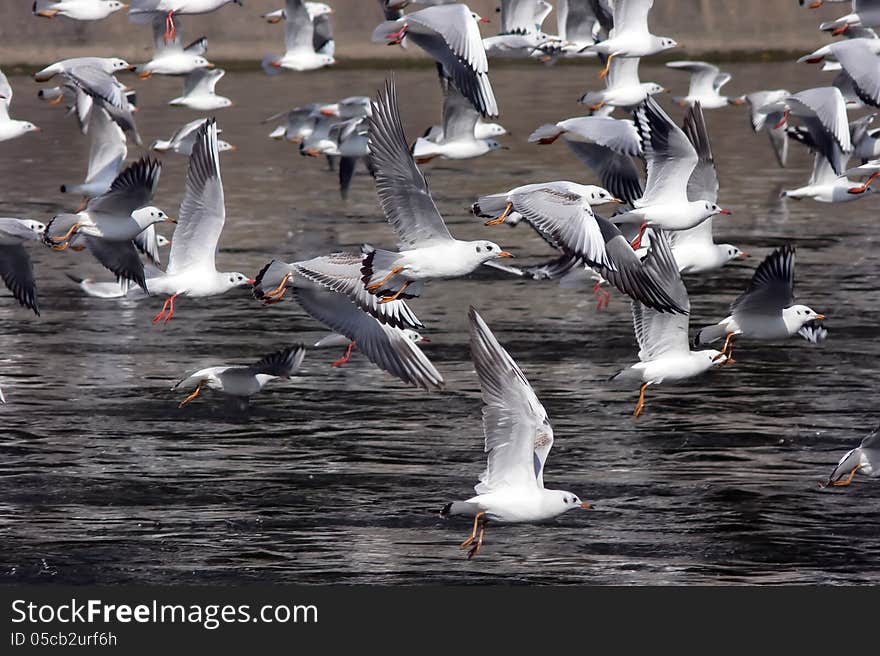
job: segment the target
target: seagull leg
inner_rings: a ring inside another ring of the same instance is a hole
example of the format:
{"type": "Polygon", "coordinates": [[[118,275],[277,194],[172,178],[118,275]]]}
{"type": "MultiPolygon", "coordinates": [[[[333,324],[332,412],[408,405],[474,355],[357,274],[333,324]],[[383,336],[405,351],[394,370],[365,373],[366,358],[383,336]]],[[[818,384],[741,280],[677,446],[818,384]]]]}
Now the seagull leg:
{"type": "Polygon", "coordinates": [[[383,297],[379,302],[380,305],[394,301],[398,299],[411,284],[411,281],[406,281],[398,291],[392,295],[383,297]]]}
{"type": "Polygon", "coordinates": [[[722,356],[726,355],[728,359],[727,358],[727,362],[733,363],[732,357],[733,347],[733,343],[737,334],[732,332],[728,334],[721,352],[713,358],[713,362],[719,360],[722,356]]]}
{"type": "Polygon", "coordinates": [[[821,7],[823,3],[823,0],[816,0],[812,2],[807,6],[811,9],[815,9],[821,7]]]}
{"type": "Polygon", "coordinates": [[[179,408],[182,408],[188,404],[192,401],[199,395],[202,385],[201,381],[194,391],[190,394],[182,401],[179,404],[179,408]]]}
{"type": "Polygon", "coordinates": [[[49,18],[53,18],[59,14],[59,10],[43,10],[39,12],[38,11],[37,15],[42,17],[49,18]]]}
{"type": "Polygon", "coordinates": [[[872,181],[879,176],[880,176],[880,172],[873,172],[862,184],[848,189],[848,194],[860,194],[865,192],[869,187],[872,181]]]}
{"type": "Polygon", "coordinates": [[[356,342],[352,341],[348,344],[345,354],[340,358],[336,360],[331,363],[333,367],[339,367],[345,364],[350,360],[351,354],[356,345],[356,342]]]}
{"type": "Polygon", "coordinates": [[[475,514],[473,527],[471,535],[460,545],[460,549],[465,549],[473,543],[477,536],[477,532],[479,521],[485,514],[484,510],[475,514]]]}
{"type": "Polygon", "coordinates": [[[88,196],[83,196],[79,207],[76,211],[75,213],[78,213],[84,210],[88,204],[89,198],[88,196]]]}
{"type": "Polygon", "coordinates": [[[600,71],[599,76],[600,79],[605,79],[609,73],[610,68],[610,64],[612,60],[615,55],[613,53],[608,56],[606,62],[605,67],[600,71]]]}
{"type": "Polygon", "coordinates": [[[603,100],[596,104],[592,105],[589,106],[589,109],[593,112],[600,110],[605,105],[605,101],[603,100]]]}
{"type": "Polygon", "coordinates": [[[263,296],[263,302],[268,305],[280,301],[286,292],[287,288],[286,285],[291,275],[288,272],[282,279],[277,287],[267,292],[263,296]]]}
{"type": "Polygon", "coordinates": [[[489,220],[484,223],[485,226],[491,226],[498,225],[505,222],[506,219],[510,212],[513,208],[513,203],[508,202],[503,213],[499,216],[493,219],[489,220]]]}
{"type": "Polygon", "coordinates": [[[46,237],[47,242],[56,250],[66,250],[69,245],[69,240],[73,235],[82,225],[78,223],[74,223],[70,228],[66,234],[58,238],[54,238],[48,235],[46,237]]]}
{"type": "Polygon", "coordinates": [[[837,28],[831,32],[832,36],[838,36],[845,33],[849,29],[850,25],[848,24],[844,24],[844,25],[838,28],[837,28]]]}
{"type": "Polygon", "coordinates": [[[593,293],[597,300],[597,311],[601,311],[603,307],[607,308],[610,303],[610,294],[607,290],[603,288],[601,282],[597,282],[593,288],[593,293]]]}
{"type": "Polygon", "coordinates": [[[402,266],[397,266],[392,269],[391,272],[378,282],[369,284],[366,288],[369,291],[373,291],[377,290],[394,277],[403,271],[406,267],[402,266]]]}
{"type": "Polygon", "coordinates": [[[400,45],[405,37],[408,27],[406,23],[399,31],[390,33],[386,35],[386,38],[389,39],[387,45],[400,45]]]}
{"type": "Polygon", "coordinates": [[[639,417],[643,410],[645,402],[645,398],[646,390],[650,383],[645,383],[640,386],[640,393],[638,401],[635,409],[633,413],[635,417],[639,417]]]}
{"type": "Polygon", "coordinates": [[[174,301],[179,294],[180,293],[175,293],[166,300],[162,309],[158,314],[154,316],[153,321],[154,324],[164,319],[163,324],[165,324],[172,318],[174,311],[174,301]]]}
{"type": "Polygon", "coordinates": [[[164,36],[164,41],[166,45],[170,40],[175,39],[176,35],[176,29],[173,20],[174,9],[167,13],[166,18],[166,28],[164,36]]]}
{"type": "Polygon", "coordinates": [[[831,486],[849,486],[858,470],[862,469],[862,464],[859,464],[850,471],[849,475],[845,478],[839,479],[830,483],[831,486]]]}
{"type": "Polygon", "coordinates": [[[467,557],[469,561],[478,553],[482,545],[483,541],[484,533],[487,520],[484,519],[480,524],[480,529],[479,536],[476,543],[470,550],[467,557]]]}
{"type": "Polygon", "coordinates": [[[649,225],[646,223],[642,223],[639,229],[639,231],[636,237],[632,242],[631,245],[634,250],[638,250],[641,246],[642,239],[645,231],[649,225]]]}
{"type": "Polygon", "coordinates": [[[49,105],[56,105],[60,104],[63,100],[64,99],[63,95],[59,95],[58,97],[48,101],[49,105]]]}

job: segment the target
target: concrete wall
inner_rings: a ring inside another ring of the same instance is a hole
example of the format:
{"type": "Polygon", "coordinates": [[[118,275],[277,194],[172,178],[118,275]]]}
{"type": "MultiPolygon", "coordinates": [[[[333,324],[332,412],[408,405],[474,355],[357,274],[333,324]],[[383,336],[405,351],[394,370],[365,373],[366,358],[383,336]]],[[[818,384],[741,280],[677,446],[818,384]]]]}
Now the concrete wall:
{"type": "MultiPolygon", "coordinates": [[[[675,38],[683,45],[682,54],[716,51],[807,50],[829,39],[816,30],[818,23],[847,12],[848,4],[829,4],[817,10],[802,9],[794,0],[657,0],[651,16],[652,31],[675,38]]],[[[137,61],[148,57],[151,43],[150,26],[130,24],[123,10],[100,22],[83,23],[62,18],[46,19],[31,14],[32,0],[1,0],[0,5],[0,66],[19,64],[40,64],[75,55],[89,54],[114,55],[137,61]]],[[[212,14],[184,18],[184,39],[193,39],[204,34],[210,39],[209,57],[217,61],[242,60],[258,62],[266,52],[278,52],[283,42],[282,27],[269,25],[260,19],[260,13],[283,6],[283,0],[244,0],[244,7],[232,4],[212,14]]],[[[393,56],[385,47],[369,43],[369,35],[381,16],[376,0],[325,0],[337,10],[334,22],[337,37],[338,59],[393,56]]],[[[480,14],[495,19],[496,0],[471,0],[470,6],[480,14]]],[[[406,53],[397,48],[393,53],[394,58],[420,56],[417,47],[406,53]]],[[[487,36],[497,30],[497,19],[493,25],[483,26],[487,36]]],[[[552,13],[545,28],[556,20],[552,13]]]]}

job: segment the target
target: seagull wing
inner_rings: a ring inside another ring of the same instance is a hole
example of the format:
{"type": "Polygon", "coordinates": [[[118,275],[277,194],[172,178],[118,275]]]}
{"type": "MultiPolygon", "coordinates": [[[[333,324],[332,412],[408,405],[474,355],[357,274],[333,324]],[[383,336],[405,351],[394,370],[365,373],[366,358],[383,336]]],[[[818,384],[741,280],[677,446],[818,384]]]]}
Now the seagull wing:
{"type": "Polygon", "coordinates": [[[479,117],[479,113],[468,99],[464,97],[454,84],[445,84],[445,92],[443,108],[443,118],[444,142],[460,140],[473,140],[475,127],[479,117]]]}
{"type": "Polygon", "coordinates": [[[34,311],[36,315],[40,315],[37,298],[36,283],[30,258],[22,244],[15,244],[11,245],[0,245],[0,276],[14,297],[21,305],[34,311]]]}
{"type": "Polygon", "coordinates": [[[87,175],[85,180],[86,184],[104,183],[109,190],[120,170],[127,155],[126,137],[120,128],[103,108],[99,107],[91,115],[89,129],[92,138],[87,175]]]}
{"type": "Polygon", "coordinates": [[[313,51],[314,26],[303,0],[286,0],[284,29],[285,35],[285,47],[288,52],[300,50],[313,51]]]}
{"type": "Polygon", "coordinates": [[[791,306],[794,302],[794,283],[795,249],[792,245],[787,244],[769,254],[756,270],[746,291],[734,301],[731,307],[732,314],[735,320],[738,314],[761,315],[776,318],[784,308],[791,306]]]}
{"type": "Polygon", "coordinates": [[[147,158],[142,159],[130,165],[117,175],[107,192],[91,199],[86,206],[88,212],[114,217],[127,218],[137,209],[149,205],[152,200],[159,182],[162,166],[161,162],[147,158]]]}
{"type": "Polygon", "coordinates": [[[174,232],[166,274],[171,275],[188,270],[215,271],[215,257],[220,237],[225,221],[225,210],[224,193],[221,179],[216,121],[210,118],[198,129],[187,169],[185,194],[179,210],[178,223],[174,232]]]}
{"type": "Polygon", "coordinates": [[[453,239],[430,194],[426,180],[413,159],[401,124],[395,82],[386,82],[385,90],[373,104],[373,111],[370,120],[369,144],[379,200],[385,216],[397,234],[401,244],[410,247],[420,247],[453,239]]]}
{"type": "Polygon", "coordinates": [[[855,91],[859,98],[868,105],[876,107],[880,106],[880,60],[868,44],[863,39],[855,39],[835,43],[830,46],[843,69],[852,80],[855,91]]]}
{"type": "Polygon", "coordinates": [[[492,332],[472,306],[469,311],[471,354],[481,386],[483,403],[483,426],[485,438],[485,450],[488,454],[487,466],[475,489],[478,495],[506,488],[543,488],[543,471],[545,462],[553,443],[553,432],[546,411],[523,373],[508,352],[500,345],[492,332]]]}
{"type": "Polygon", "coordinates": [[[718,67],[703,61],[673,61],[666,64],[667,67],[685,71],[691,74],[688,93],[689,96],[700,97],[715,95],[716,90],[714,83],[716,78],[720,73],[718,67]]]}
{"type": "Polygon", "coordinates": [[[624,33],[633,34],[649,34],[647,19],[648,14],[653,5],[654,0],[615,0],[613,9],[614,27],[610,37],[617,37],[624,33]]]}
{"type": "Polygon", "coordinates": [[[717,199],[719,185],[708,133],[701,105],[698,102],[687,110],[683,127],[683,131],[693,147],[697,155],[697,163],[688,180],[686,191],[688,200],[693,201],[703,200],[715,203],[717,199]]]}

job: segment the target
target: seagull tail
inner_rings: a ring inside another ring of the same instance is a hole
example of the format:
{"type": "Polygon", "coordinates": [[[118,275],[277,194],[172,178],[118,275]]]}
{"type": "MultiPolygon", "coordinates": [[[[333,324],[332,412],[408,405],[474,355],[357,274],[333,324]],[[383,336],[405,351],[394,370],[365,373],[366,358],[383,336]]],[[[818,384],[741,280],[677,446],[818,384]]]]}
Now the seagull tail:
{"type": "Polygon", "coordinates": [[[47,223],[46,228],[43,234],[43,239],[45,243],[52,245],[52,238],[58,238],[63,237],[78,221],[80,217],[76,214],[71,214],[63,213],[55,216],[47,223]]]}
{"type": "Polygon", "coordinates": [[[438,144],[423,137],[419,137],[414,144],[412,148],[412,157],[418,161],[421,159],[429,159],[438,156],[442,152],[438,144]]]}
{"type": "Polygon", "coordinates": [[[502,214],[507,208],[508,201],[506,193],[494,194],[481,197],[471,207],[473,214],[479,217],[488,218],[495,218],[502,214]]]}
{"type": "Polygon", "coordinates": [[[549,144],[556,140],[564,131],[556,124],[543,124],[536,129],[528,138],[528,142],[531,143],[549,144]]]}
{"type": "Polygon", "coordinates": [[[698,331],[694,338],[694,346],[697,347],[709,344],[719,340],[724,337],[729,332],[723,324],[717,324],[705,327],[698,331]]]}
{"type": "Polygon", "coordinates": [[[440,511],[440,516],[445,518],[454,515],[468,515],[473,516],[478,510],[474,504],[466,502],[456,502],[447,503],[440,511]]]}
{"type": "Polygon", "coordinates": [[[272,260],[263,267],[257,275],[253,284],[252,292],[255,299],[262,300],[265,298],[267,292],[279,288],[284,280],[285,276],[289,276],[292,273],[290,265],[278,260],[272,260]]]}
{"type": "MultiPolygon", "coordinates": [[[[363,284],[368,287],[374,281],[385,281],[380,289],[369,290],[378,295],[383,296],[393,294],[400,290],[405,281],[391,273],[398,266],[401,259],[400,253],[374,248],[366,244],[362,248],[363,255],[361,270],[363,284]]],[[[408,293],[401,294],[400,298],[406,299],[419,294],[410,292],[421,287],[419,284],[411,285],[408,293]]]]}

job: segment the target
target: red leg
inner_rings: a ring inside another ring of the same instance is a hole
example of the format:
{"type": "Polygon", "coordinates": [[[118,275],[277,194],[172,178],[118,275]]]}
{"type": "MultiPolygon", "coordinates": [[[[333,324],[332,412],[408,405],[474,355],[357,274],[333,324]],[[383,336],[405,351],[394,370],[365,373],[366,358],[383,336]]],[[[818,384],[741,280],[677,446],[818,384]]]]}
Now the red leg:
{"type": "Polygon", "coordinates": [[[602,282],[597,282],[593,288],[593,293],[597,300],[597,311],[601,311],[605,307],[607,308],[610,302],[610,293],[602,287],[602,282]]]}
{"type": "Polygon", "coordinates": [[[168,322],[174,314],[174,301],[179,294],[175,293],[166,300],[161,311],[156,315],[154,316],[153,321],[154,324],[164,320],[163,324],[168,322]]]}
{"type": "Polygon", "coordinates": [[[353,341],[348,344],[345,354],[340,358],[332,362],[332,367],[337,367],[341,366],[345,364],[350,360],[351,354],[353,350],[357,343],[353,341]]]}
{"type": "Polygon", "coordinates": [[[636,237],[631,244],[631,245],[634,250],[638,250],[641,246],[642,239],[645,231],[647,227],[647,223],[643,223],[640,227],[638,233],[636,237]]]}
{"type": "Polygon", "coordinates": [[[173,40],[176,36],[176,29],[173,22],[173,18],[174,10],[168,12],[166,16],[166,29],[164,37],[164,41],[166,44],[171,40],[173,40]]]}

